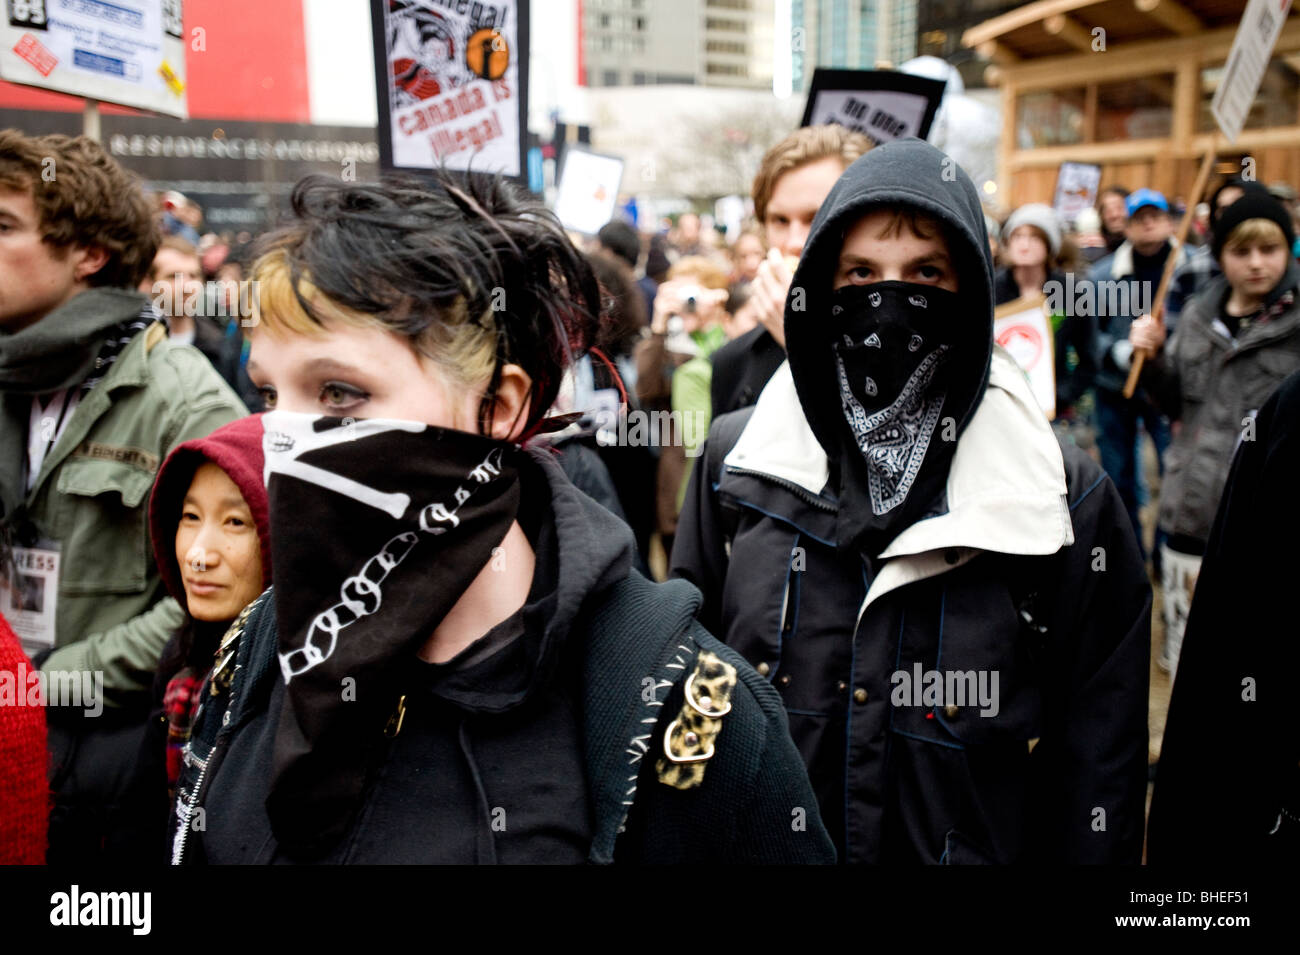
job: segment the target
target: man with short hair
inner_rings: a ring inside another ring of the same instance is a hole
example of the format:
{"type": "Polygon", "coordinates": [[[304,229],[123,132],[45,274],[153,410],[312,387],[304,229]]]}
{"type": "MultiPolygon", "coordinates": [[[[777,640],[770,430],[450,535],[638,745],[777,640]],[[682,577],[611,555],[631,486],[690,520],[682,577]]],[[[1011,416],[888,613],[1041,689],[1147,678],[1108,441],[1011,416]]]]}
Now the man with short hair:
{"type": "Polygon", "coordinates": [[[627,265],[628,269],[635,270],[640,257],[641,242],[640,237],[635,227],[623,220],[615,219],[603,225],[597,233],[597,239],[600,249],[616,257],[627,265]]]}
{"type": "Polygon", "coordinates": [[[768,253],[750,287],[750,296],[735,318],[742,327],[755,322],[758,326],[720,349],[713,355],[712,412],[715,416],[752,404],[777,368],[785,359],[783,322],[785,303],[794,271],[818,209],[845,168],[871,148],[871,140],[836,124],[801,128],[771,148],[764,156],[752,186],[755,215],[765,234],[768,253]]]}
{"type": "Polygon", "coordinates": [[[70,672],[95,693],[79,707],[47,706],[54,805],[50,834],[50,861],[98,860],[120,840],[124,771],[138,751],[153,673],[165,642],[185,617],[165,592],[147,540],[145,505],[157,466],[173,447],[246,414],[238,399],[200,354],[170,342],[152,304],[135,289],[150,267],[159,238],[152,211],[137,182],[93,140],[58,135],[35,137],[5,129],[0,136],[0,526],[27,565],[46,568],[44,611],[25,621],[25,639],[36,663],[54,682],[70,672]],[[97,719],[84,718],[103,704],[97,719]]]}
{"type": "Polygon", "coordinates": [[[688,211],[679,216],[674,233],[674,239],[672,246],[678,257],[684,257],[707,254],[708,250],[703,244],[703,240],[701,232],[702,223],[698,214],[688,211]]]}
{"type": "Polygon", "coordinates": [[[1161,464],[1170,439],[1168,422],[1142,391],[1127,399],[1122,396],[1132,360],[1133,347],[1128,336],[1133,319],[1150,310],[1169,255],[1176,255],[1181,265],[1188,257],[1186,250],[1176,246],[1168,204],[1162,193],[1144,187],[1128,195],[1126,238],[1113,254],[1098,261],[1089,278],[1095,284],[1096,324],[1094,352],[1099,370],[1095,378],[1097,441],[1103,467],[1114,481],[1127,510],[1139,542],[1146,554],[1138,513],[1142,482],[1138,449],[1139,422],[1151,437],[1161,464]]]}
{"type": "Polygon", "coordinates": [[[223,344],[226,337],[223,319],[219,321],[205,315],[207,300],[202,279],[203,273],[197,249],[192,243],[176,236],[163,236],[148,274],[139,289],[151,297],[153,304],[165,315],[171,340],[180,344],[193,344],[215,368],[221,369],[223,344]]]}

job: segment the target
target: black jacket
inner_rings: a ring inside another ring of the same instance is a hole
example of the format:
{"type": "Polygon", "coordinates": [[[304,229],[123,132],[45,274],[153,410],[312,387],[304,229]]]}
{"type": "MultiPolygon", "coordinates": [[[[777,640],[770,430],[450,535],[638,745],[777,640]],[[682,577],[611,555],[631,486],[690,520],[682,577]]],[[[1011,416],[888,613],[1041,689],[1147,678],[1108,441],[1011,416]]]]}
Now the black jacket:
{"type": "Polygon", "coordinates": [[[713,372],[711,382],[712,413],[714,417],[752,405],[774,372],[785,360],[785,350],[765,328],[758,327],[719,348],[712,356],[713,372]]]}
{"type": "MultiPolygon", "coordinates": [[[[1005,533],[973,532],[958,525],[912,548],[904,537],[939,519],[920,522],[876,561],[833,547],[835,501],[769,471],[761,462],[732,456],[740,434],[763,409],[761,405],[716,420],[690,485],[672,556],[671,573],[691,581],[706,594],[700,621],[770,679],[785,700],[792,732],[842,860],[867,863],[1002,862],[1136,863],[1140,859],[1146,782],[1150,591],[1134,536],[1113,483],[1089,457],[1073,447],[1063,447],[1062,508],[1073,542],[1054,541],[1050,512],[1015,503],[1016,489],[984,518],[1005,525],[1005,533]],[[980,717],[980,707],[893,706],[891,675],[921,669],[999,673],[998,713],[980,717]]],[[[1019,374],[999,352],[992,367],[995,383],[1019,374]]],[[[953,463],[967,481],[965,447],[953,463]]],[[[971,437],[983,437],[985,421],[976,416],[971,437]]]]}
{"type": "Polygon", "coordinates": [[[974,187],[958,169],[955,181],[933,147],[913,140],[878,147],[848,169],[820,208],[794,280],[806,293],[806,316],[787,302],[786,337],[790,360],[773,374],[754,408],[715,419],[680,519],[670,570],[704,591],[704,624],[771,679],[785,700],[794,735],[842,860],[861,863],[1006,862],[1136,862],[1140,859],[1146,779],[1150,589],[1133,531],[1111,480],[1083,453],[1059,446],[1021,371],[992,340],[993,293],[984,219],[974,187]],[[958,281],[962,320],[987,334],[952,358],[984,376],[977,404],[953,409],[953,434],[935,430],[935,441],[956,441],[932,512],[906,526],[879,552],[853,547],[838,533],[841,399],[830,364],[831,291],[845,230],[874,205],[902,202],[941,219],[958,281]],[[910,684],[932,684],[937,673],[951,689],[941,700],[910,684]]]}
{"type": "Polygon", "coordinates": [[[1300,537],[1300,512],[1295,491],[1300,470],[1300,374],[1291,374],[1259,411],[1252,440],[1243,440],[1235,457],[1202,564],[1180,654],[1150,812],[1147,858],[1152,865],[1292,865],[1300,842],[1300,740],[1295,731],[1296,688],[1293,677],[1300,665],[1300,641],[1296,640],[1292,592],[1295,586],[1294,542],[1300,537]]]}
{"type": "MultiPolygon", "coordinates": [[[[717,642],[694,620],[700,594],[679,581],[657,586],[627,568],[632,541],[626,526],[569,484],[548,452],[538,452],[553,508],[558,574],[554,605],[544,626],[572,651],[573,666],[557,665],[550,687],[563,697],[562,676],[570,673],[575,734],[549,732],[558,711],[521,710],[508,721],[474,717],[461,721],[457,747],[442,754],[429,709],[390,739],[377,740],[373,767],[364,802],[347,837],[326,862],[421,861],[449,856],[445,841],[469,834],[468,856],[483,861],[519,861],[509,815],[499,819],[493,779],[506,781],[516,795],[527,787],[563,786],[574,778],[549,775],[573,770],[585,785],[585,816],[572,825],[588,842],[584,854],[590,862],[829,862],[835,859],[776,694],[737,655],[717,642]],[[713,651],[737,667],[739,680],[700,788],[680,791],[659,782],[655,768],[669,724],[682,712],[684,679],[703,650],[713,651]],[[460,776],[467,770],[478,791],[438,810],[427,799],[437,775],[460,776]],[[546,750],[574,739],[575,764],[546,750]],[[535,773],[516,765],[522,755],[535,773]]],[[[174,832],[174,862],[289,862],[274,841],[264,806],[283,685],[278,676],[273,587],[250,617],[237,651],[235,677],[228,693],[205,702],[196,722],[178,792],[174,832]]]]}

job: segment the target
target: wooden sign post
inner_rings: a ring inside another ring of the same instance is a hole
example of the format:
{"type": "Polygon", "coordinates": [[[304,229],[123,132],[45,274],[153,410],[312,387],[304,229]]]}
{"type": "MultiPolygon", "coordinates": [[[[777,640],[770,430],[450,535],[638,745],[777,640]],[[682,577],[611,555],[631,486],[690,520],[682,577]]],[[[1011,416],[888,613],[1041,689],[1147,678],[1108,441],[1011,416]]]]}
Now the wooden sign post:
{"type": "MultiPolygon", "coordinates": [[[[1191,193],[1186,202],[1186,210],[1176,237],[1176,247],[1170,250],[1150,315],[1163,324],[1164,303],[1178,260],[1177,249],[1184,245],[1194,216],[1195,207],[1199,203],[1217,155],[1217,136],[1203,160],[1191,193]]],[[[1136,388],[1147,354],[1145,349],[1135,352],[1123,393],[1124,398],[1131,398],[1136,388]]]]}

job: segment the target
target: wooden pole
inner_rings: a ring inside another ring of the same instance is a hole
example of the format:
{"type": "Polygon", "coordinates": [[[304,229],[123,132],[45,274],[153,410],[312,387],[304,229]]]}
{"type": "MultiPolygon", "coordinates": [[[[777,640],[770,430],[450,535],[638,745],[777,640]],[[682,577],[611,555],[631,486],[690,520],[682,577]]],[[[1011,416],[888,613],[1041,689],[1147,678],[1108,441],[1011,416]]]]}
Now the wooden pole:
{"type": "MultiPolygon", "coordinates": [[[[1151,312],[1156,321],[1163,323],[1164,302],[1178,261],[1178,249],[1184,246],[1195,212],[1205,188],[1218,153],[1216,136],[1204,158],[1191,192],[1186,201],[1186,210],[1177,234],[1177,247],[1171,250],[1166,263],[1151,312]]],[[[1145,349],[1134,353],[1129,375],[1123,390],[1123,398],[1131,398],[1136,388],[1147,354],[1145,349]]]]}

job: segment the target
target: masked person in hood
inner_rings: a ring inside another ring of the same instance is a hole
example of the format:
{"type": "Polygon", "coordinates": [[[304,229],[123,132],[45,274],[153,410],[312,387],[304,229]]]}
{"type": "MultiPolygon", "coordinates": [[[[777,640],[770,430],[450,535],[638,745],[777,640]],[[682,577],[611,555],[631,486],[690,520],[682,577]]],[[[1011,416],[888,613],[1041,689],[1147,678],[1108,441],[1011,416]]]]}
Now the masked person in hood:
{"type": "Polygon", "coordinates": [[[1133,533],[1112,482],[1081,451],[1059,445],[1022,372],[992,340],[993,276],[981,206],[969,178],[943,153],[917,139],[877,147],[846,170],[819,211],[786,304],[787,363],[776,372],[753,407],[717,418],[696,468],[672,559],[672,572],[697,584],[705,594],[703,619],[774,684],[786,702],[791,727],[841,859],[858,863],[1137,862],[1141,851],[1146,773],[1150,592],[1133,533]]]}
{"type": "Polygon", "coordinates": [[[693,619],[701,595],[685,583],[652,584],[632,570],[634,540],[628,527],[570,483],[548,449],[523,447],[556,423],[545,419],[573,356],[587,350],[598,323],[600,297],[593,273],[552,216],[499,181],[480,179],[463,186],[446,172],[430,184],[354,185],[314,176],[295,187],[292,222],[269,238],[253,272],[259,291],[248,366],[270,409],[262,419],[274,583],[222,639],[185,754],[174,821],[173,861],[218,863],[832,861],[834,856],[777,695],[736,653],[715,640],[693,619]]]}

